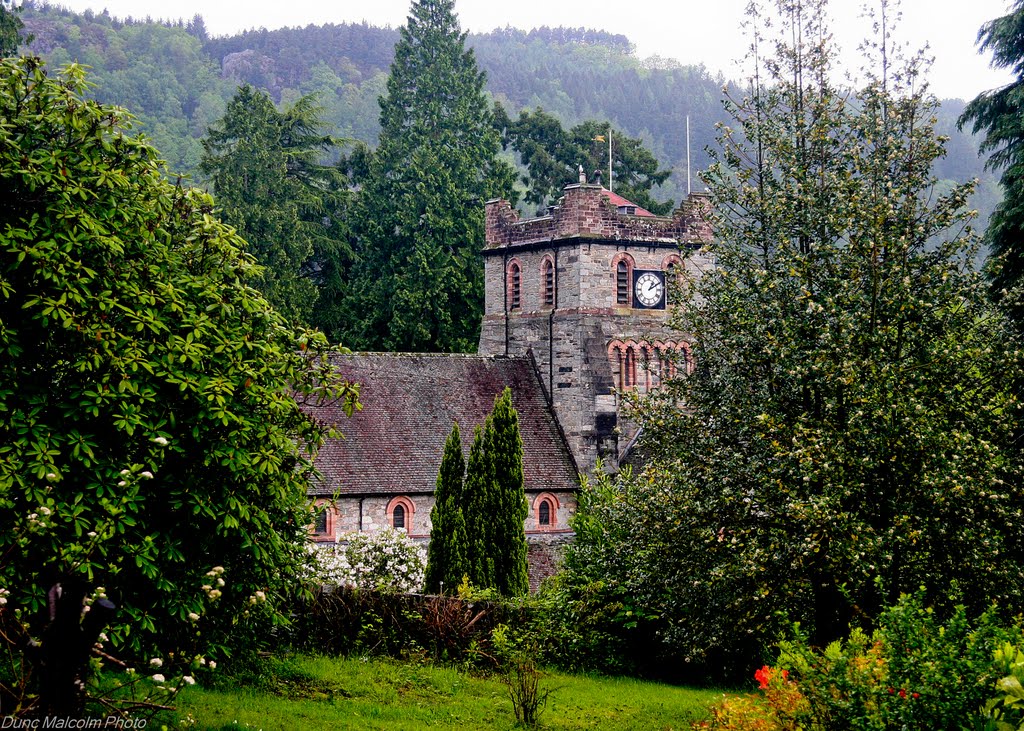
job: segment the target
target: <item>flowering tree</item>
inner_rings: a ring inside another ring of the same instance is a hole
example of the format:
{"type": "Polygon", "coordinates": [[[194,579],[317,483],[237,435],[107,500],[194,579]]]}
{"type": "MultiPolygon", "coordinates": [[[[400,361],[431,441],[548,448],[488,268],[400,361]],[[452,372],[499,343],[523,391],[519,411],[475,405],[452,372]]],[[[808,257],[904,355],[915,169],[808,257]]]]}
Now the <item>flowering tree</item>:
{"type": "Polygon", "coordinates": [[[371,533],[355,532],[341,535],[337,546],[320,547],[310,546],[313,557],[313,578],[326,585],[409,593],[421,591],[424,583],[426,562],[426,551],[421,545],[410,539],[403,529],[384,528],[371,533]]]}
{"type": "Polygon", "coordinates": [[[758,62],[748,95],[728,104],[734,125],[723,129],[717,163],[706,177],[715,205],[715,269],[693,284],[692,301],[675,322],[695,339],[696,373],[678,382],[668,398],[641,408],[652,465],[592,509],[577,563],[613,567],[612,583],[661,626],[662,637],[685,656],[757,654],[788,620],[799,620],[819,646],[841,635],[851,621],[868,621],[906,592],[925,586],[927,601],[943,607],[962,602],[976,612],[992,601],[1019,602],[1024,596],[1024,569],[1013,558],[1024,546],[1019,458],[1013,439],[1019,401],[1007,386],[1021,364],[973,266],[966,185],[941,194],[934,189],[931,165],[943,152],[932,127],[935,100],[928,95],[917,58],[897,64],[883,1],[878,40],[867,45],[879,63],[856,94],[833,85],[829,63],[834,57],[821,0],[779,0],[782,31],[775,56],[758,62]]]}
{"type": "Polygon", "coordinates": [[[105,622],[111,650],[126,658],[174,656],[187,662],[254,634],[236,631],[255,611],[281,621],[280,604],[297,589],[290,578],[304,557],[304,533],[311,516],[305,496],[314,450],[327,431],[300,411],[303,399],[340,398],[354,408],[356,392],[330,375],[322,336],[290,327],[249,284],[257,269],[234,231],[214,219],[209,195],[168,183],[154,148],[129,133],[131,118],[122,110],[84,99],[84,72],[74,65],[52,78],[37,58],[0,63],[0,389],[0,655],[8,655],[0,672],[0,707],[5,715],[32,707],[38,673],[13,676],[6,668],[33,667],[42,661],[26,649],[43,636],[43,655],[72,639],[87,652],[105,622]]]}

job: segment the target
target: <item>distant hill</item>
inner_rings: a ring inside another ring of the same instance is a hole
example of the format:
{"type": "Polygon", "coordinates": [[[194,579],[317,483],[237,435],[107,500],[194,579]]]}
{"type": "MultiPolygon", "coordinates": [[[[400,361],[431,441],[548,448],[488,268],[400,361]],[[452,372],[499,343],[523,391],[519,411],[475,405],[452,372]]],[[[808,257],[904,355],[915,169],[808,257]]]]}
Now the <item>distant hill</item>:
{"type": "MultiPolygon", "coordinates": [[[[278,102],[289,102],[308,92],[318,92],[327,119],[339,136],[375,145],[379,129],[377,99],[383,92],[399,31],[362,24],[333,24],[274,30],[255,30],[231,36],[210,38],[200,17],[174,23],[112,18],[108,14],[80,13],[28,0],[22,14],[27,30],[36,36],[30,48],[57,65],[73,61],[91,66],[96,98],[126,107],[140,118],[143,130],[163,153],[174,171],[196,177],[201,149],[199,140],[221,113],[240,82],[267,89],[278,102]]],[[[487,76],[489,93],[513,115],[523,109],[544,108],[570,126],[586,119],[606,120],[629,135],[642,138],[673,175],[654,197],[680,201],[686,186],[686,118],[690,117],[690,149],[695,188],[697,171],[709,162],[704,148],[715,145],[715,124],[726,119],[720,101],[728,80],[711,74],[702,66],[684,66],[668,59],[639,59],[627,37],[585,28],[541,28],[529,31],[507,28],[468,37],[487,76]]],[[[963,100],[945,100],[939,113],[939,131],[949,136],[948,156],[935,167],[938,176],[950,182],[980,178],[979,192],[971,203],[982,212],[982,226],[1001,194],[998,185],[977,157],[977,139],[956,130],[955,121],[963,106],[963,100]]]]}

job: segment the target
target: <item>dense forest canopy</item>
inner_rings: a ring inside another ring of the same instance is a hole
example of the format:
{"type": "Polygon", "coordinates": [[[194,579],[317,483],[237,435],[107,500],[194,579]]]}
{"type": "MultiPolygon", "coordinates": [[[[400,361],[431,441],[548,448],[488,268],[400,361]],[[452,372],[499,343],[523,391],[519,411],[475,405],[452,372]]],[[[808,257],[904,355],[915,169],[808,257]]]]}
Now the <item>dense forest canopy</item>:
{"type": "MultiPolygon", "coordinates": [[[[172,22],[114,18],[105,13],[80,13],[28,0],[22,14],[27,31],[36,37],[28,48],[57,65],[75,60],[91,67],[97,99],[127,107],[143,121],[143,129],[168,160],[170,169],[199,179],[200,139],[220,116],[240,83],[266,90],[277,103],[292,104],[305,94],[317,93],[324,108],[323,120],[336,136],[376,146],[380,130],[378,98],[383,94],[399,30],[352,23],[249,31],[230,36],[210,38],[200,17],[172,22]]],[[[607,121],[627,135],[641,139],[672,175],[654,194],[658,200],[680,200],[686,191],[686,117],[690,117],[692,177],[709,163],[705,148],[713,145],[716,124],[725,120],[720,99],[727,81],[701,66],[686,66],[663,58],[639,59],[626,36],[583,28],[539,28],[529,31],[506,27],[466,38],[487,78],[486,92],[512,115],[539,107],[558,118],[567,128],[589,120],[607,121]]],[[[962,100],[946,100],[939,107],[937,131],[950,137],[946,157],[938,161],[936,175],[948,185],[977,177],[981,182],[971,204],[980,211],[982,225],[1001,194],[993,176],[983,168],[973,136],[956,131],[955,122],[963,107],[962,100]]]]}

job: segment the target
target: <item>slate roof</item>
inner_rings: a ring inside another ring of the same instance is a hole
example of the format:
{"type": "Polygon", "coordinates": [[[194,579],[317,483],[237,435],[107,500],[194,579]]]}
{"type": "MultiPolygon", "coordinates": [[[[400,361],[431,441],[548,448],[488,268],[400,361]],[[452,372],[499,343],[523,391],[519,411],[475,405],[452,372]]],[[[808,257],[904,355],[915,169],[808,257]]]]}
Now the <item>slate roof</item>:
{"type": "Polygon", "coordinates": [[[519,414],[521,436],[524,444],[524,479],[527,491],[569,491],[577,487],[577,469],[542,390],[537,372],[529,358],[455,355],[387,353],[361,353],[331,356],[332,365],[349,380],[360,382],[361,409],[348,419],[338,406],[311,407],[307,410],[324,423],[336,423],[345,438],[331,440],[320,449],[316,464],[323,480],[313,491],[316,495],[432,494],[444,446],[454,421],[458,421],[467,459],[475,426],[483,423],[493,407],[495,397],[508,385],[512,390],[513,405],[519,414]]]}
{"type": "Polygon", "coordinates": [[[635,211],[632,215],[643,217],[655,217],[655,214],[644,208],[632,202],[620,195],[604,188],[602,192],[604,196],[608,198],[611,203],[618,208],[626,206],[635,208],[635,211]]]}

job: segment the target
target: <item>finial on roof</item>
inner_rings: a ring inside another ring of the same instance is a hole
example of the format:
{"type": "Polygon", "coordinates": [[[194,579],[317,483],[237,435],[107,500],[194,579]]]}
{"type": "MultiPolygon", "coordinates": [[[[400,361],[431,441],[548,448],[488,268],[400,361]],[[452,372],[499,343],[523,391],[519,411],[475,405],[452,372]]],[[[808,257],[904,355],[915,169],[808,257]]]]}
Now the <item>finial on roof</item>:
{"type": "Polygon", "coordinates": [[[579,166],[579,184],[586,184],[586,175],[583,167],[581,163],[579,166]]]}
{"type": "Polygon", "coordinates": [[[598,169],[593,172],[593,180],[595,185],[602,185],[602,170],[598,169]]]}

